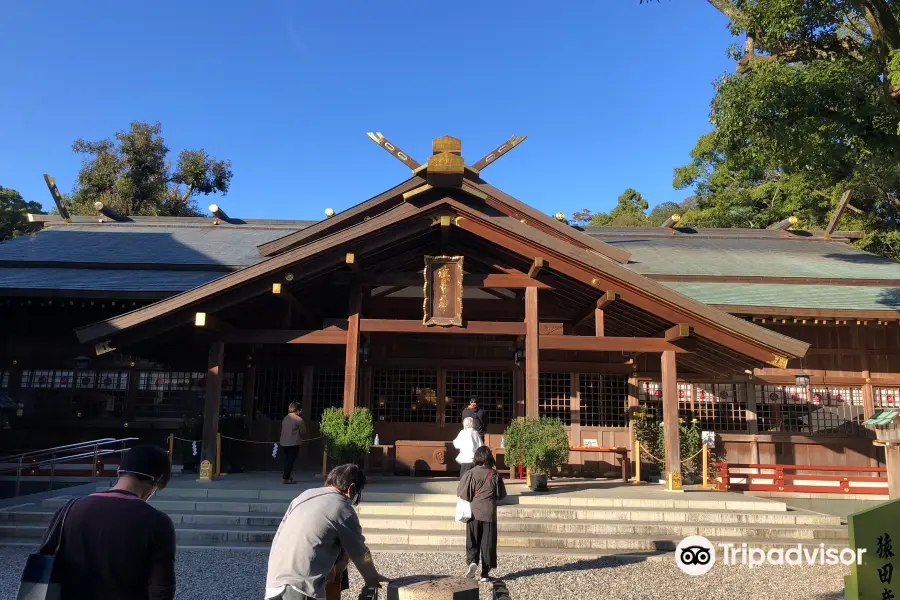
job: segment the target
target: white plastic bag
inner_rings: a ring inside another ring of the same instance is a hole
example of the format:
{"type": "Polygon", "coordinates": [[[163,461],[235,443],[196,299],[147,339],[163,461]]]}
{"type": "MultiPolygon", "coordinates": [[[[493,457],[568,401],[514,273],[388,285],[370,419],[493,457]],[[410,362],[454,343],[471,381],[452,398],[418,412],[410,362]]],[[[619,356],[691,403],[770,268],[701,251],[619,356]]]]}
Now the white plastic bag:
{"type": "Polygon", "coordinates": [[[463,523],[466,523],[472,520],[473,516],[472,514],[471,503],[461,498],[458,498],[456,506],[455,521],[463,523]]]}

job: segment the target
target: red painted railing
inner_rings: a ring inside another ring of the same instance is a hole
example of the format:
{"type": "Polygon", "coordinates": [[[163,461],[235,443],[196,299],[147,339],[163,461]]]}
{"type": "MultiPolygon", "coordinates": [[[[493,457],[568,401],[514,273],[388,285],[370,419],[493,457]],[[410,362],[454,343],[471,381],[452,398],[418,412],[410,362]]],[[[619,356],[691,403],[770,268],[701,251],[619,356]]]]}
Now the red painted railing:
{"type": "Polygon", "coordinates": [[[714,463],[718,475],[716,483],[719,490],[726,491],[761,491],[883,495],[888,495],[886,468],[880,467],[824,466],[761,464],[714,463]],[[868,483],[880,483],[884,486],[850,485],[859,482],[868,483]],[[862,475],[839,475],[815,474],[818,473],[859,473],[862,475]],[[815,485],[815,482],[839,482],[839,485],[815,485]],[[744,482],[735,482],[736,478],[744,482]],[[804,482],[797,485],[797,481],[804,482]]]}

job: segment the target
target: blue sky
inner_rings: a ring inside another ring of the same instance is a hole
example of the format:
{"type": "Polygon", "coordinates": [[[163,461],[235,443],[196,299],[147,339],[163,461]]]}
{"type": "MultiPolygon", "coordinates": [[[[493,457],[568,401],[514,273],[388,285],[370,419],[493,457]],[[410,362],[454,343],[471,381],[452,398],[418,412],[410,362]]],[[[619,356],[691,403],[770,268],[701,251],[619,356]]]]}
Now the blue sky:
{"type": "Polygon", "coordinates": [[[172,150],[203,147],[216,157],[232,159],[234,176],[230,193],[217,201],[234,217],[321,218],[326,206],[340,211],[407,178],[408,170],[367,138],[366,131],[379,131],[422,163],[429,156],[431,139],[446,133],[463,139],[463,156],[470,164],[515,133],[529,137],[522,145],[483,172],[484,179],[544,211],[608,210],[625,187],[635,187],[654,204],[689,195],[671,188],[672,168],[685,163],[696,138],[707,130],[713,80],[734,66],[724,53],[731,40],[724,17],[704,1],[674,0],[640,6],[638,0],[433,2],[389,1],[171,1],[137,2],[103,1],[52,3],[10,0],[0,5],[0,66],[5,91],[0,98],[0,185],[16,188],[28,199],[52,205],[41,174],[52,173],[63,192],[72,189],[81,160],[70,149],[75,138],[100,139],[128,126],[132,120],[161,121],[166,142],[172,150]]]}

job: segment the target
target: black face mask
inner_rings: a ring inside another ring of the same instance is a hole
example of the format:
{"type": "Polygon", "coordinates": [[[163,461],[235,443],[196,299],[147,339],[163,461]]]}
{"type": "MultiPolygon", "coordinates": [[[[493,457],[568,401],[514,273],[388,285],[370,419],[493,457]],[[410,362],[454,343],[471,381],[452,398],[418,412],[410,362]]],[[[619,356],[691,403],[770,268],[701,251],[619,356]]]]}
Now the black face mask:
{"type": "Polygon", "coordinates": [[[351,486],[356,490],[350,494],[349,498],[353,506],[358,506],[362,500],[362,491],[355,486],[351,486]]]}

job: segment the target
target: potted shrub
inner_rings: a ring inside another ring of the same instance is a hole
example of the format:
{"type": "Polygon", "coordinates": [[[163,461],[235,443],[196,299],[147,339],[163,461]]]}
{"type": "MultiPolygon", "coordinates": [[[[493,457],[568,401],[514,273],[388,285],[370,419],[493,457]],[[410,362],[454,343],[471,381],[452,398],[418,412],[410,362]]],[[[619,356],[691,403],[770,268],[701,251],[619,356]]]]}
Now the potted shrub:
{"type": "Polygon", "coordinates": [[[543,417],[520,418],[511,424],[504,435],[507,462],[513,469],[515,465],[522,464],[528,469],[528,485],[535,491],[545,491],[547,487],[547,478],[552,469],[561,467],[568,463],[570,445],[565,425],[558,419],[543,417]]]}
{"type": "Polygon", "coordinates": [[[365,408],[357,407],[348,419],[344,416],[342,408],[328,408],[323,412],[321,420],[320,431],[325,440],[325,451],[329,459],[336,461],[340,464],[349,463],[360,463],[368,453],[373,440],[374,430],[371,412],[365,408]]]}

